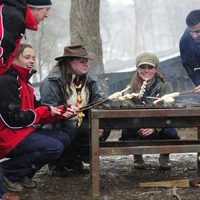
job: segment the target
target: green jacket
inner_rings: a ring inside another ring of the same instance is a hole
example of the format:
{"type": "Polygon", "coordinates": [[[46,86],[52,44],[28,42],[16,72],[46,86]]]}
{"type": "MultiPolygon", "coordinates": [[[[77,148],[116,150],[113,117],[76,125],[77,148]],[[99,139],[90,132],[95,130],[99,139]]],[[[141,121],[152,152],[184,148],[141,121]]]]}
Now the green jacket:
{"type": "MultiPolygon", "coordinates": [[[[172,93],[172,88],[170,83],[165,81],[166,82],[163,82],[158,78],[156,76],[150,88],[147,88],[142,99],[142,103],[143,102],[146,104],[150,104],[156,99],[150,99],[145,97],[161,97],[166,94],[172,93]]],[[[124,106],[130,106],[136,104],[134,99],[130,99],[132,100],[125,100],[123,103],[124,106]]],[[[127,93],[133,93],[129,91],[128,91],[127,93]]]]}
{"type": "MultiPolygon", "coordinates": [[[[150,104],[156,99],[150,99],[145,97],[161,97],[166,94],[172,93],[172,88],[169,82],[163,82],[158,78],[156,76],[152,84],[149,88],[147,88],[142,99],[141,98],[140,104],[150,104]]],[[[176,137],[178,138],[176,131],[174,128],[168,129],[169,128],[160,129],[154,128],[154,131],[151,137],[152,137],[155,139],[157,137],[159,137],[159,133],[160,131],[164,131],[170,133],[174,132],[174,136],[176,139],[176,137]]],[[[137,130],[138,132],[139,128],[135,128],[128,130],[130,129],[124,130],[126,131],[122,133],[122,138],[120,139],[124,140],[125,135],[133,134],[137,135],[137,130]],[[129,132],[126,132],[127,131],[129,132]]],[[[128,100],[124,101],[124,106],[132,106],[137,103],[134,99],[130,99],[132,100],[128,100]]],[[[140,138],[140,136],[137,136],[141,139],[147,139],[145,138],[140,138]]],[[[129,92],[126,93],[130,93],[130,90],[129,92]]],[[[172,139],[174,139],[173,137],[172,139]]]]}

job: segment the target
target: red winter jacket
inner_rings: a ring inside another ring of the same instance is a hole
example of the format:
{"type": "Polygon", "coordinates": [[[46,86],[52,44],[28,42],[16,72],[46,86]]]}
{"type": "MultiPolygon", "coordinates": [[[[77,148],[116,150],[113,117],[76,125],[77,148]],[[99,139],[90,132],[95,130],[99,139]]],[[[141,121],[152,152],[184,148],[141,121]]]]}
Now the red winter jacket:
{"type": "MultiPolygon", "coordinates": [[[[28,134],[32,132],[36,129],[33,125],[38,124],[52,123],[65,118],[62,116],[51,117],[51,112],[48,106],[40,106],[35,109],[35,103],[34,90],[32,86],[28,82],[29,70],[15,65],[12,66],[6,73],[0,76],[0,97],[1,101],[0,106],[0,158],[4,157],[14,149],[28,134]]],[[[64,109],[64,106],[60,106],[61,109],[64,109]]]]}

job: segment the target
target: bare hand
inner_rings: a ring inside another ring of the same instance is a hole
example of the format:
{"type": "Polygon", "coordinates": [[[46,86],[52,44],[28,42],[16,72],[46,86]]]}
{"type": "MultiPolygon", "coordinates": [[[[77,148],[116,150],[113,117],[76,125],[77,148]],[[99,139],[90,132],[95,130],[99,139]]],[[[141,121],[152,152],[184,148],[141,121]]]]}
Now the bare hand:
{"type": "Polygon", "coordinates": [[[68,105],[66,112],[62,113],[64,114],[62,115],[68,119],[73,117],[76,116],[79,110],[76,106],[72,105],[70,105],[69,107],[68,105]]]}
{"type": "Polygon", "coordinates": [[[199,84],[196,88],[195,86],[194,92],[199,93],[200,93],[200,86],[199,84]]]}
{"type": "Polygon", "coordinates": [[[2,200],[20,200],[19,196],[16,195],[11,193],[5,193],[2,198],[2,200]]]}
{"type": "Polygon", "coordinates": [[[54,117],[56,115],[61,115],[62,114],[61,110],[56,107],[50,106],[51,112],[51,116],[54,117]]]}
{"type": "Polygon", "coordinates": [[[145,128],[147,129],[141,128],[143,129],[140,129],[136,132],[142,137],[146,137],[152,135],[154,131],[154,129],[150,128],[145,128]]]}
{"type": "Polygon", "coordinates": [[[102,137],[104,134],[104,129],[99,129],[99,137],[102,137]]]}

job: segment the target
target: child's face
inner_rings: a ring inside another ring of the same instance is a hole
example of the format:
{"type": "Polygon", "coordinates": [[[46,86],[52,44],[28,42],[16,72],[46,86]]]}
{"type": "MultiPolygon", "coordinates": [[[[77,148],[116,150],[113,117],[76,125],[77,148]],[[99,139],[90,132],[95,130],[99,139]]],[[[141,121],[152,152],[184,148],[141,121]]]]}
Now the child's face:
{"type": "Polygon", "coordinates": [[[35,63],[35,53],[33,49],[28,47],[24,49],[24,51],[20,54],[18,58],[15,58],[14,62],[15,64],[24,68],[30,69],[30,70],[34,67],[35,63]]]}

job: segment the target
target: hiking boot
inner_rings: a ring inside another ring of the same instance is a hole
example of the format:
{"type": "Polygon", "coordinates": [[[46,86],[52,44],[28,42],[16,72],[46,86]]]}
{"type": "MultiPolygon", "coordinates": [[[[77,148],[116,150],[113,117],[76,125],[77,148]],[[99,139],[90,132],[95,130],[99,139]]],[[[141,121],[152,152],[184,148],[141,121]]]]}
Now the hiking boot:
{"type": "Polygon", "coordinates": [[[169,154],[160,154],[159,158],[160,168],[161,169],[165,170],[169,170],[171,168],[171,164],[169,158],[169,154]]]}
{"type": "Polygon", "coordinates": [[[73,171],[78,174],[89,174],[90,171],[87,169],[85,169],[83,165],[82,166],[78,166],[77,168],[77,166],[73,168],[73,171]]]}
{"type": "Polygon", "coordinates": [[[19,181],[17,182],[20,183],[23,187],[28,188],[35,188],[37,185],[37,183],[26,176],[24,177],[19,181]]]}
{"type": "Polygon", "coordinates": [[[6,190],[7,189],[9,191],[17,192],[21,192],[23,188],[21,184],[17,182],[12,182],[8,179],[5,177],[3,179],[3,184],[6,190]]]}
{"type": "Polygon", "coordinates": [[[133,165],[135,169],[141,169],[139,170],[145,169],[145,165],[144,161],[142,157],[142,155],[134,155],[134,164],[133,165]]]}
{"type": "Polygon", "coordinates": [[[74,162],[73,160],[70,164],[69,162],[67,168],[71,170],[73,172],[71,173],[80,174],[88,174],[89,172],[89,170],[84,168],[83,162],[81,160],[77,160],[74,162]]]}
{"type": "Polygon", "coordinates": [[[72,158],[74,159],[69,160],[66,166],[68,167],[66,168],[73,170],[71,171],[77,174],[88,174],[89,172],[89,170],[84,168],[84,163],[83,165],[82,156],[81,158],[78,156],[74,157],[72,158]]]}

